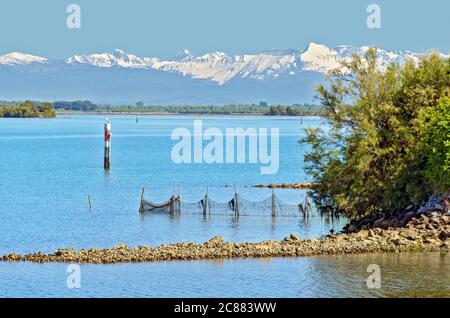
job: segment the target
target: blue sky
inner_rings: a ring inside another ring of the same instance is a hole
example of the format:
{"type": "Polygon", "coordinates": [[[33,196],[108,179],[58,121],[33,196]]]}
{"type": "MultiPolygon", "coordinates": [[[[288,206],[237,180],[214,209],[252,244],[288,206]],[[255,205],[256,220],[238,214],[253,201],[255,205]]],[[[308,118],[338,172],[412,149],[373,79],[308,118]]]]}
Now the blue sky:
{"type": "Polygon", "coordinates": [[[344,44],[359,45],[376,45],[385,49],[423,52],[433,48],[446,53],[450,52],[450,40],[448,34],[450,27],[450,0],[440,0],[413,1],[407,0],[316,0],[312,1],[290,0],[133,0],[39,0],[2,0],[0,6],[0,54],[17,51],[53,58],[66,58],[74,54],[86,54],[109,51],[118,48],[140,55],[170,58],[185,47],[197,55],[212,51],[223,51],[229,54],[253,53],[272,48],[302,48],[312,41],[332,46],[344,44]],[[382,28],[377,31],[366,27],[366,7],[372,3],[380,4],[382,12],[382,28]],[[81,29],[67,29],[66,24],[66,8],[71,2],[81,6],[81,29]]]}

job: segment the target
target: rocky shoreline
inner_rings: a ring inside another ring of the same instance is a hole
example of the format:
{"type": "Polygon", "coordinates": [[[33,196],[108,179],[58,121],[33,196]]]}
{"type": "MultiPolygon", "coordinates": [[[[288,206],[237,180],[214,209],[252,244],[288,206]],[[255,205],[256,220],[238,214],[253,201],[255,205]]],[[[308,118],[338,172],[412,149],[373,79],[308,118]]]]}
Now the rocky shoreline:
{"type": "Polygon", "coordinates": [[[43,263],[50,262],[104,264],[150,262],[180,260],[202,260],[242,258],[292,257],[343,254],[382,253],[415,252],[423,252],[440,251],[448,254],[450,247],[450,194],[443,197],[431,200],[426,205],[419,207],[410,207],[400,214],[392,218],[375,218],[351,223],[345,228],[343,233],[322,238],[306,239],[302,240],[293,234],[281,241],[270,240],[257,243],[245,243],[225,242],[222,237],[215,237],[205,243],[199,244],[188,242],[149,247],[145,246],[129,247],[124,244],[108,249],[91,248],[87,250],[61,249],[52,254],[38,253],[23,255],[13,253],[0,257],[0,261],[11,262],[32,262],[43,263]]]}
{"type": "MultiPolygon", "coordinates": [[[[95,248],[87,250],[61,249],[52,254],[39,253],[23,255],[13,253],[1,257],[1,261],[12,262],[34,262],[41,263],[50,262],[103,264],[149,262],[179,260],[196,260],[242,258],[292,257],[341,254],[416,252],[437,251],[448,252],[450,248],[450,231],[446,230],[429,235],[414,227],[399,229],[385,229],[378,228],[367,230],[362,230],[356,233],[332,235],[325,238],[315,239],[306,239],[302,240],[293,234],[281,241],[265,241],[257,243],[242,243],[226,242],[220,237],[215,237],[201,245],[188,242],[151,247],[141,246],[133,248],[122,244],[109,249],[99,249],[95,248]]],[[[450,216],[441,214],[439,222],[444,221],[450,223],[450,216]]]]}

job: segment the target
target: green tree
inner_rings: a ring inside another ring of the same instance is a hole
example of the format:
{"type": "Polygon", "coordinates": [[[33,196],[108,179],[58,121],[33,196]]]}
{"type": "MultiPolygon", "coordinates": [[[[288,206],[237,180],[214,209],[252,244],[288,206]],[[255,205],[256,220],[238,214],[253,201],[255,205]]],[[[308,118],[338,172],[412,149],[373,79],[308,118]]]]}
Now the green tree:
{"type": "Polygon", "coordinates": [[[25,101],[25,102],[0,108],[0,117],[23,118],[28,118],[37,117],[48,118],[55,117],[55,113],[53,107],[51,103],[40,103],[29,101],[25,101]]]}
{"type": "MultiPolygon", "coordinates": [[[[332,73],[326,85],[319,86],[317,90],[327,119],[332,129],[327,135],[320,129],[308,129],[306,141],[312,145],[312,151],[306,155],[307,170],[317,185],[313,192],[314,201],[323,212],[340,213],[352,218],[360,218],[374,213],[381,214],[395,213],[411,203],[420,203],[437,189],[433,184],[433,178],[427,177],[427,164],[431,153],[429,147],[425,146],[423,134],[427,127],[427,115],[437,107],[439,98],[450,88],[450,60],[441,58],[436,54],[425,55],[419,62],[409,61],[402,66],[396,64],[380,65],[376,49],[369,49],[364,56],[354,55],[351,61],[343,62],[342,67],[332,73]]],[[[437,170],[441,169],[440,162],[434,166],[437,170]]]]}
{"type": "Polygon", "coordinates": [[[425,175],[432,186],[435,192],[443,192],[450,189],[450,96],[443,96],[439,101],[438,106],[430,110],[425,114],[425,118],[427,121],[423,134],[422,141],[427,155],[427,165],[425,171],[425,175]]]}

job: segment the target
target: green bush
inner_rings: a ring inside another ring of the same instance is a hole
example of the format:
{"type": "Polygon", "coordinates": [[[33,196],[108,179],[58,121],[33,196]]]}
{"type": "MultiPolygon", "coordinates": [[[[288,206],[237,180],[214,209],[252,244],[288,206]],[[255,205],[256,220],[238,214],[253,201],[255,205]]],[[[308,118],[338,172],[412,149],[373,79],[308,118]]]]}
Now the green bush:
{"type": "Polygon", "coordinates": [[[351,218],[361,218],[371,214],[385,214],[396,213],[412,203],[419,203],[438,191],[448,191],[448,159],[449,153],[448,142],[449,138],[448,125],[448,99],[439,99],[447,93],[450,87],[450,60],[441,58],[435,53],[422,57],[419,63],[409,61],[403,65],[379,65],[376,49],[369,49],[364,56],[355,56],[330,75],[327,84],[317,87],[318,94],[325,111],[325,116],[331,126],[331,131],[325,134],[321,129],[308,129],[306,141],[312,145],[312,151],[306,155],[307,170],[317,185],[313,192],[314,201],[323,212],[343,214],[351,218]]]}
{"type": "Polygon", "coordinates": [[[450,99],[447,95],[440,99],[437,107],[431,109],[426,115],[425,119],[428,121],[425,127],[423,134],[422,141],[427,154],[427,165],[425,169],[425,175],[432,186],[435,192],[443,192],[450,189],[450,99]]]}
{"type": "Polygon", "coordinates": [[[23,118],[31,118],[35,117],[50,118],[55,117],[55,112],[51,103],[39,103],[28,101],[21,103],[17,104],[9,105],[2,107],[0,105],[0,117],[23,118]]]}

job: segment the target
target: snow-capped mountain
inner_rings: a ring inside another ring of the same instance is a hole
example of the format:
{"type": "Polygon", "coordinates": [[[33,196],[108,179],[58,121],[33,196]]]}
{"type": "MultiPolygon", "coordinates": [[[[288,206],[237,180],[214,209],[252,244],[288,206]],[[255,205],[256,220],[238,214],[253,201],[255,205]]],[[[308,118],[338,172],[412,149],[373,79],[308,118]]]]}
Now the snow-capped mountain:
{"type": "MultiPolygon", "coordinates": [[[[41,99],[75,99],[86,98],[103,102],[127,102],[141,100],[150,103],[210,103],[215,104],[256,102],[260,100],[268,100],[274,103],[292,103],[311,102],[314,94],[314,86],[323,81],[325,74],[340,66],[340,61],[351,58],[352,54],[363,54],[369,47],[341,46],[330,48],[321,44],[311,43],[304,49],[267,50],[257,54],[229,55],[223,52],[214,52],[195,57],[189,50],[180,51],[174,59],[161,59],[157,57],[139,56],[117,49],[110,53],[100,53],[88,55],[75,55],[63,61],[50,59],[16,52],[0,56],[0,99],[22,99],[26,98],[41,99]]],[[[396,62],[401,63],[408,59],[418,59],[419,54],[410,52],[396,52],[379,49],[380,63],[396,62]]]]}
{"type": "Polygon", "coordinates": [[[0,56],[0,65],[13,65],[11,66],[18,65],[26,65],[34,63],[46,63],[48,60],[45,58],[22,53],[18,52],[13,52],[8,54],[0,56]]]}
{"type": "MultiPolygon", "coordinates": [[[[282,75],[294,75],[306,71],[325,73],[338,67],[341,60],[350,58],[353,53],[363,54],[369,47],[362,47],[342,46],[332,49],[320,44],[310,43],[305,50],[274,50],[264,51],[258,54],[238,55],[230,56],[222,52],[215,52],[195,57],[190,51],[185,50],[177,54],[177,60],[163,60],[153,57],[139,57],[117,49],[112,53],[107,53],[87,55],[75,55],[69,58],[66,62],[70,64],[87,64],[99,67],[107,67],[118,66],[128,68],[139,68],[159,70],[173,73],[177,73],[197,79],[207,79],[222,85],[235,78],[249,78],[260,80],[276,78],[282,75]]],[[[417,54],[409,52],[394,52],[379,50],[380,58],[386,62],[402,62],[408,58],[417,59],[417,54]]]]}

